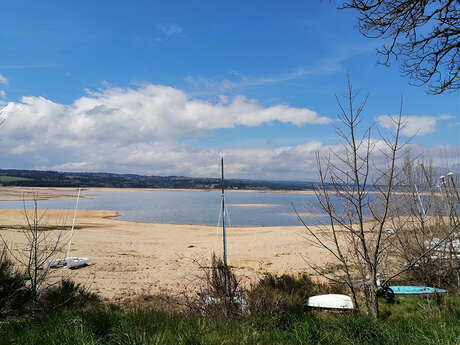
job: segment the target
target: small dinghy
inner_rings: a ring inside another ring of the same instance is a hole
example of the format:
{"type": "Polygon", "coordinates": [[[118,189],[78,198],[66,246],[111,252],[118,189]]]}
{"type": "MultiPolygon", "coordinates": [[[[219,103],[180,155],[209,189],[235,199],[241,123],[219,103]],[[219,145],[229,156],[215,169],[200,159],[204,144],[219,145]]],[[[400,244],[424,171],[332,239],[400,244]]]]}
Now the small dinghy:
{"type": "Polygon", "coordinates": [[[50,260],[48,263],[48,267],[51,268],[59,268],[67,265],[66,260],[65,258],[57,258],[59,259],[50,260]]]}
{"type": "Polygon", "coordinates": [[[326,294],[324,295],[317,295],[308,298],[307,306],[314,308],[333,309],[344,309],[349,310],[354,309],[352,300],[349,296],[341,294],[326,294]]]}
{"type": "Polygon", "coordinates": [[[90,258],[86,257],[78,258],[80,257],[67,257],[66,259],[65,257],[66,265],[69,269],[74,269],[83,267],[89,265],[90,261],[90,258]]]}
{"type": "Polygon", "coordinates": [[[443,289],[436,288],[423,286],[389,286],[389,288],[395,293],[393,294],[402,295],[421,295],[428,294],[443,293],[447,293],[447,290],[443,289]]]}
{"type": "Polygon", "coordinates": [[[79,188],[78,191],[74,213],[71,230],[70,231],[70,236],[67,247],[66,258],[60,258],[48,261],[48,268],[59,268],[65,266],[70,269],[74,269],[83,267],[89,265],[91,259],[87,257],[69,257],[72,240],[75,228],[75,224],[80,196],[81,192],[81,188],[79,188]]]}

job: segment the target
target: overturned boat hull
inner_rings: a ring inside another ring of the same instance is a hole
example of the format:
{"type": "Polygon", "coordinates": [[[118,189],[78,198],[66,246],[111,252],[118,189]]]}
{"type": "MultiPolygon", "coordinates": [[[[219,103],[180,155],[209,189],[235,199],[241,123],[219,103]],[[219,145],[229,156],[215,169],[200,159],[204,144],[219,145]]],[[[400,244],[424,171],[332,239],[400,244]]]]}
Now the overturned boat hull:
{"type": "Polygon", "coordinates": [[[86,257],[81,258],[75,257],[69,257],[65,259],[66,261],[66,266],[70,269],[74,269],[83,267],[89,265],[90,261],[90,258],[86,257]]]}
{"type": "Polygon", "coordinates": [[[324,295],[320,295],[309,297],[307,304],[308,306],[313,308],[334,309],[344,309],[349,310],[354,309],[352,300],[349,296],[341,294],[326,294],[324,295]]]}
{"type": "Polygon", "coordinates": [[[447,290],[443,289],[436,288],[424,286],[390,286],[389,288],[395,293],[393,294],[402,295],[421,295],[428,294],[443,293],[447,293],[447,290]]]}

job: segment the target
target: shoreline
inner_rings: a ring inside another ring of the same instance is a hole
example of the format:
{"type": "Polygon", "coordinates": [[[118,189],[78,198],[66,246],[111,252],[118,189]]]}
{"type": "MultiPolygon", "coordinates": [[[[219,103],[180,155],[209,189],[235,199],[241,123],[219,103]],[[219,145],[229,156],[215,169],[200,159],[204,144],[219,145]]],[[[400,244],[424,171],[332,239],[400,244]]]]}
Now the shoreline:
{"type": "MultiPolygon", "coordinates": [[[[37,200],[70,200],[76,198],[77,187],[40,187],[0,186],[0,201],[25,201],[34,200],[33,194],[36,193],[38,197],[37,200]]],[[[125,188],[103,187],[81,187],[82,191],[87,193],[96,192],[125,192],[148,193],[168,191],[175,192],[201,192],[220,193],[221,189],[194,189],[154,188],[125,188]]],[[[225,193],[249,193],[272,194],[292,194],[315,195],[315,190],[270,190],[248,189],[228,189],[225,193]]],[[[253,206],[268,207],[272,204],[242,204],[237,206],[244,206],[248,207],[253,206]]],[[[429,192],[420,192],[419,196],[430,196],[429,192]]],[[[393,195],[403,195],[408,193],[395,191],[393,195]]],[[[90,195],[81,195],[82,199],[93,197],[90,195]]],[[[376,191],[369,191],[370,194],[376,194],[376,191]]],[[[335,194],[335,191],[329,191],[330,194],[335,194]]],[[[439,192],[434,195],[440,196],[439,192]]]]}
{"type": "MultiPolygon", "coordinates": [[[[10,201],[33,200],[33,194],[35,193],[39,194],[37,200],[64,200],[73,199],[76,197],[77,187],[23,187],[11,186],[5,187],[0,187],[0,201],[10,201]]],[[[184,192],[203,192],[220,193],[221,189],[183,189],[161,188],[128,188],[96,187],[82,187],[82,192],[88,193],[95,192],[138,192],[143,193],[169,191],[184,192]]],[[[226,190],[227,193],[253,193],[276,194],[314,194],[314,191],[276,190],[232,190],[226,190]]],[[[82,195],[81,198],[91,198],[91,194],[86,196],[82,195]]]]}

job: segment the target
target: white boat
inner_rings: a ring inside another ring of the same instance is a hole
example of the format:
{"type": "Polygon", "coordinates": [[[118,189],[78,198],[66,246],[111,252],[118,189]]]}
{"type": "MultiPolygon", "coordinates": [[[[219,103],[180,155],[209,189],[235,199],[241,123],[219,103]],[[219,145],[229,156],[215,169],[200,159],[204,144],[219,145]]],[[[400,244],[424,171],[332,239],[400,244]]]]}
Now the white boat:
{"type": "Polygon", "coordinates": [[[48,263],[48,267],[51,268],[59,268],[65,266],[66,266],[67,263],[65,258],[57,258],[59,259],[50,260],[48,263]]]}
{"type": "Polygon", "coordinates": [[[77,257],[69,257],[72,240],[75,228],[75,224],[78,207],[79,200],[81,192],[81,188],[79,188],[78,191],[74,213],[71,230],[70,232],[70,236],[67,247],[66,258],[60,258],[48,261],[48,268],[58,268],[66,266],[70,269],[74,269],[86,266],[90,264],[90,258],[86,257],[79,258],[77,257]]]}
{"type": "Polygon", "coordinates": [[[308,298],[307,306],[314,308],[333,309],[343,309],[350,310],[354,309],[352,300],[349,296],[341,294],[325,294],[323,295],[317,295],[308,298]]]}
{"type": "Polygon", "coordinates": [[[74,269],[82,267],[89,265],[90,261],[90,258],[86,257],[78,258],[80,257],[65,257],[66,265],[69,269],[74,269]]]}

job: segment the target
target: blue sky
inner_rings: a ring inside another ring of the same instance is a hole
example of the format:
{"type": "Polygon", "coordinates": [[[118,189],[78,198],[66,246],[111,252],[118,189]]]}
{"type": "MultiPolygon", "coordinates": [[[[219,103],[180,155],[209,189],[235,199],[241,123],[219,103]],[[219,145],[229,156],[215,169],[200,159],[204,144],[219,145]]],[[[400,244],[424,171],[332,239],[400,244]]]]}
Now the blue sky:
{"type": "Polygon", "coordinates": [[[398,114],[401,97],[408,124],[405,134],[420,133],[412,141],[413,151],[427,159],[443,156],[451,164],[458,164],[460,92],[434,96],[426,94],[426,88],[411,86],[408,79],[400,75],[398,61],[390,68],[378,65],[375,49],[383,42],[364,38],[356,29],[357,19],[355,12],[337,10],[334,1],[253,1],[249,2],[181,1],[156,2],[148,1],[15,1],[3,1],[0,7],[0,102],[7,120],[0,129],[2,144],[0,155],[4,168],[122,172],[167,175],[215,176],[219,155],[226,156],[232,177],[282,179],[314,179],[314,151],[326,152],[340,143],[333,128],[338,110],[334,95],[344,95],[347,72],[357,90],[369,97],[364,116],[364,126],[375,124],[375,138],[379,129],[384,129],[387,122],[385,115],[398,114]]]}

